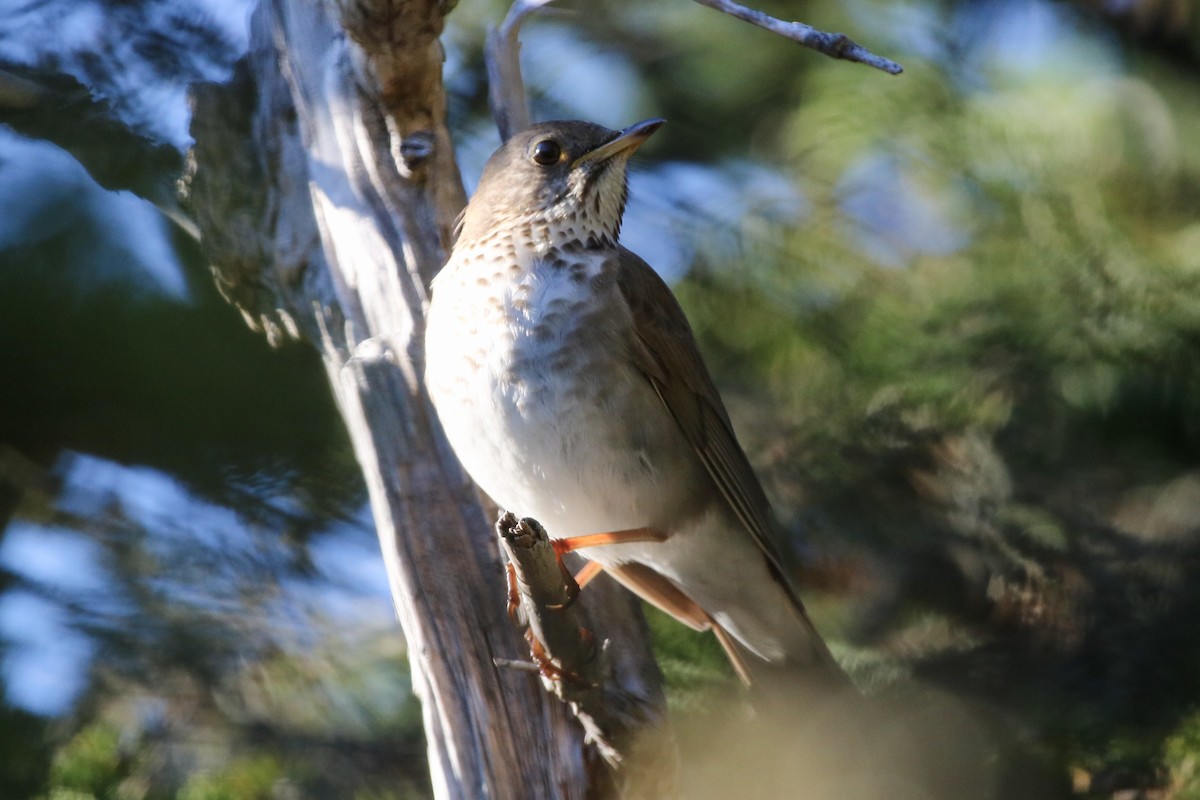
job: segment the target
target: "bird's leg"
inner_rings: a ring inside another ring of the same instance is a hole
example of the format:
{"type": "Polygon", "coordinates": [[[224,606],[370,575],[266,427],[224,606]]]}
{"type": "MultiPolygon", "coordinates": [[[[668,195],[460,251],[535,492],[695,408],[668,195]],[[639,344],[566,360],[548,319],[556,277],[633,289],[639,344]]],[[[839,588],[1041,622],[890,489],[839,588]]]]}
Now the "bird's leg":
{"type": "Polygon", "coordinates": [[[530,648],[530,654],[533,661],[537,664],[539,672],[543,677],[553,680],[563,679],[563,671],[551,658],[540,641],[533,634],[531,630],[527,630],[525,636],[530,648]]]}
{"type": "Polygon", "coordinates": [[[566,608],[573,604],[584,586],[594,578],[604,568],[598,562],[590,561],[582,568],[578,576],[572,575],[562,559],[564,554],[585,548],[605,545],[638,542],[662,542],[667,538],[664,534],[649,528],[638,528],[619,531],[585,535],[551,540],[559,567],[562,572],[567,593],[566,601],[550,608],[566,608]]]}
{"type": "MultiPolygon", "coordinates": [[[[566,566],[561,557],[556,555],[557,563],[561,571],[568,596],[563,604],[548,604],[547,608],[558,609],[566,608],[573,604],[584,586],[592,580],[603,568],[598,562],[588,561],[577,576],[573,575],[566,566]]],[[[518,612],[521,602],[518,580],[515,566],[510,562],[506,566],[507,602],[507,613],[513,624],[519,624],[518,612]]]]}
{"type": "Polygon", "coordinates": [[[580,591],[597,576],[603,571],[603,567],[598,561],[590,560],[573,577],[580,591]]]}
{"type": "MultiPolygon", "coordinates": [[[[576,673],[563,670],[552,658],[530,627],[525,630],[525,637],[529,645],[531,657],[538,671],[544,678],[583,685],[583,681],[576,673]]],[[[600,565],[590,561],[580,572],[581,581],[577,581],[566,568],[560,556],[556,556],[567,586],[568,598],[563,604],[546,606],[555,609],[564,609],[570,606],[578,595],[582,585],[588,582],[601,571],[600,565]]],[[[518,614],[521,604],[521,600],[516,569],[511,562],[506,565],[507,596],[507,612],[510,619],[514,624],[519,624],[518,614]]],[[[579,633],[581,638],[591,646],[594,646],[594,636],[586,629],[580,626],[579,633]]]]}
{"type": "MultiPolygon", "coordinates": [[[[536,665],[541,676],[550,680],[566,682],[582,686],[587,685],[576,672],[564,670],[549,654],[542,643],[530,631],[526,630],[526,639],[529,644],[531,657],[536,665]]],[[[593,635],[585,629],[580,628],[581,637],[590,644],[595,641],[593,635]]]]}
{"type": "Polygon", "coordinates": [[[640,542],[664,542],[668,537],[663,533],[650,528],[637,528],[618,531],[583,535],[559,539],[553,539],[551,543],[555,551],[560,557],[566,553],[594,546],[640,542]]]}
{"type": "MultiPolygon", "coordinates": [[[[573,575],[565,564],[561,555],[556,554],[557,562],[562,574],[567,594],[565,601],[561,604],[549,605],[548,608],[559,609],[567,608],[573,604],[584,587],[603,570],[603,566],[595,561],[589,561],[583,566],[578,574],[573,575]]],[[[515,570],[513,570],[510,586],[510,603],[512,596],[512,588],[515,584],[515,570]]]]}
{"type": "Polygon", "coordinates": [[[518,612],[521,602],[516,569],[510,561],[506,566],[507,600],[507,613],[511,621],[515,624],[519,624],[518,612]]]}
{"type": "MultiPolygon", "coordinates": [[[[539,639],[535,636],[532,629],[526,628],[525,636],[530,648],[530,654],[539,672],[543,677],[553,680],[568,680],[579,683],[578,677],[572,673],[567,673],[554,662],[539,639]]],[[[514,624],[519,624],[518,612],[521,604],[517,573],[514,566],[511,562],[506,565],[507,599],[507,612],[510,619],[514,624]]],[[[550,605],[549,608],[566,608],[573,602],[580,590],[580,586],[566,568],[559,555],[558,562],[567,583],[568,601],[561,605],[550,605]],[[571,586],[575,587],[572,592],[571,586]]],[[[590,642],[593,637],[586,629],[580,627],[580,635],[590,642]]]]}
{"type": "Polygon", "coordinates": [[[582,587],[566,565],[561,555],[556,552],[556,561],[561,573],[566,594],[563,604],[551,604],[547,605],[548,608],[558,610],[565,609],[573,605],[581,591],[582,587]]]}

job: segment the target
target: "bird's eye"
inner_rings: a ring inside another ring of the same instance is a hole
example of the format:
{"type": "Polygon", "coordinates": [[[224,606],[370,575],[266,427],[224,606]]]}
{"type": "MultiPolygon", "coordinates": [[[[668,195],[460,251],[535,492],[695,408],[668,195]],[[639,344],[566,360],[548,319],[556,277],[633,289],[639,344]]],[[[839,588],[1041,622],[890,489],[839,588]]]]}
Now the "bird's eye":
{"type": "Polygon", "coordinates": [[[561,146],[556,142],[549,139],[538,142],[532,150],[532,158],[535,163],[544,166],[549,166],[558,163],[562,154],[561,146]]]}

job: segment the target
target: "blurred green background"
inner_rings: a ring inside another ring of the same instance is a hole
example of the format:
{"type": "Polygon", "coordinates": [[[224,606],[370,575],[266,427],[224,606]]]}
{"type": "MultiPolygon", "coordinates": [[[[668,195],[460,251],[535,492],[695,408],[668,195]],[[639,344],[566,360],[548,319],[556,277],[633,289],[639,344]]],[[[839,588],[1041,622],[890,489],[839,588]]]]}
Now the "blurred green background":
{"type": "MultiPolygon", "coordinates": [[[[820,56],[688,1],[564,3],[526,26],[523,60],[537,118],[580,117],[617,127],[654,115],[670,122],[639,154],[624,239],[671,281],[688,312],[747,449],[795,542],[814,616],[864,690],[902,709],[897,719],[951,720],[932,797],[1200,798],[1200,12],[1189,0],[1107,2],[871,0],[757,3],[763,11],[849,35],[906,67],[900,78],[820,56]]],[[[359,476],[315,355],[299,344],[272,351],[216,293],[199,246],[144,197],[167,209],[188,142],[186,85],[221,78],[245,47],[250,0],[5,0],[0,18],[0,661],[0,798],[111,799],[426,798],[422,734],[359,476]],[[67,151],[104,152],[89,175],[67,151]],[[26,81],[54,88],[54,103],[38,101],[26,81]]],[[[459,0],[445,35],[451,120],[468,186],[498,141],[487,113],[481,39],[506,8],[495,0],[459,0]]],[[[713,642],[651,615],[688,757],[689,728],[740,693],[713,642]]]]}

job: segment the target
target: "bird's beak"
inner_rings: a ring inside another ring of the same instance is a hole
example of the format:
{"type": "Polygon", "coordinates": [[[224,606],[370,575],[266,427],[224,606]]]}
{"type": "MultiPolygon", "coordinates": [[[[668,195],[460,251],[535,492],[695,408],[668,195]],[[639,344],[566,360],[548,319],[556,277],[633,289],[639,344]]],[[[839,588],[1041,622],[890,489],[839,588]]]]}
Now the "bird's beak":
{"type": "Polygon", "coordinates": [[[654,118],[635,123],[624,130],[614,139],[582,155],[571,164],[572,168],[586,162],[601,162],[622,153],[630,154],[639,147],[660,127],[666,122],[662,119],[654,118]]]}

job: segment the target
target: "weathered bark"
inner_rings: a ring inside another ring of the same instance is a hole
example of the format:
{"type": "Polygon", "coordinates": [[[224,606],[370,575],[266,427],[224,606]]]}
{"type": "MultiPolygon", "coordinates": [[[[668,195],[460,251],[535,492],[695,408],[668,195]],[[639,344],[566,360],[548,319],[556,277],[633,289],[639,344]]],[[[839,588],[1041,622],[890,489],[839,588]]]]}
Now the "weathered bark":
{"type": "MultiPolygon", "coordinates": [[[[534,674],[497,667],[495,662],[528,658],[527,646],[505,615],[503,577],[497,548],[477,494],[448,447],[423,387],[422,332],[429,282],[442,261],[447,232],[464,199],[444,119],[439,36],[447,4],[431,2],[264,0],[253,16],[251,52],[230,85],[203,87],[196,92],[191,200],[222,291],[274,341],[291,334],[314,342],[320,349],[367,484],[397,610],[407,639],[415,689],[422,699],[435,794],[441,798],[583,798],[610,783],[566,707],[542,690],[534,674]]],[[[660,679],[635,602],[622,590],[598,580],[584,597],[597,638],[613,640],[612,681],[649,728],[665,725],[660,679]]],[[[662,797],[661,789],[634,788],[635,793],[662,797]]]]}

